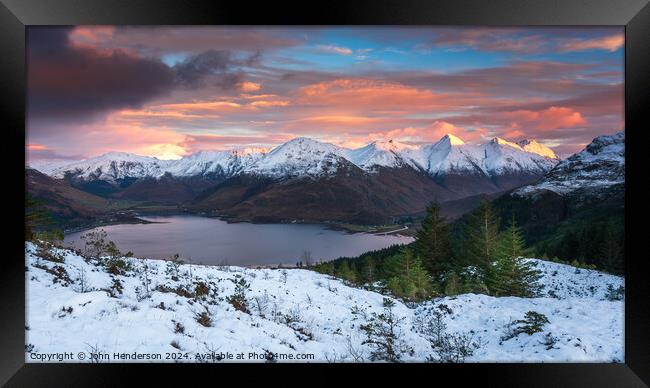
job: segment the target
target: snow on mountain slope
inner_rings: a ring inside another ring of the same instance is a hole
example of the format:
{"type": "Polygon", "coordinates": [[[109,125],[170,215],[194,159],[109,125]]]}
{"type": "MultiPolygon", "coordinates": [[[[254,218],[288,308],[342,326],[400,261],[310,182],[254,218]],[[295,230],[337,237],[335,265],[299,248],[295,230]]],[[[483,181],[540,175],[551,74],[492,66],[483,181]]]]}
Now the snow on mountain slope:
{"type": "Polygon", "coordinates": [[[411,158],[433,176],[451,173],[482,173],[480,166],[480,149],[478,146],[466,144],[460,139],[452,135],[446,135],[434,144],[420,146],[419,153],[411,153],[411,158]]]}
{"type": "MultiPolygon", "coordinates": [[[[36,355],[57,352],[96,352],[112,357],[100,362],[147,362],[147,360],[112,360],[113,353],[131,354],[135,352],[160,355],[158,362],[199,362],[196,357],[209,357],[213,353],[245,353],[244,361],[263,362],[265,352],[292,356],[297,362],[354,361],[353,353],[368,362],[371,349],[364,341],[365,337],[361,327],[372,312],[381,313],[384,295],[348,286],[333,277],[302,269],[248,269],[237,267],[180,265],[177,277],[165,261],[122,258],[132,268],[122,275],[111,275],[93,259],[87,261],[70,250],[52,249],[46,255],[31,243],[26,243],[27,312],[26,333],[26,362],[39,362],[36,355]],[[242,278],[251,285],[245,293],[250,313],[235,310],[227,300],[235,291],[235,282],[242,278]],[[191,295],[198,285],[204,291],[202,296],[191,295]],[[54,254],[61,257],[60,262],[50,261],[54,254]],[[314,358],[296,359],[305,354],[312,354],[314,358]],[[143,283],[150,280],[148,294],[143,283]],[[203,314],[205,326],[197,321],[203,314]]],[[[623,362],[624,301],[609,301],[605,296],[608,285],[617,288],[623,286],[623,278],[560,264],[530,259],[536,262],[543,273],[544,295],[538,298],[494,297],[470,294],[439,298],[409,307],[397,300],[393,312],[402,320],[397,325],[402,338],[414,351],[403,355],[403,361],[423,361],[434,354],[428,342],[419,330],[419,322],[436,311],[444,311],[443,320],[449,333],[471,333],[481,345],[467,362],[623,362]],[[529,335],[522,333],[509,340],[501,340],[507,324],[524,316],[530,310],[546,315],[549,321],[542,332],[529,335]],[[548,336],[556,339],[552,347],[546,344],[548,336]]]]}
{"type": "Polygon", "coordinates": [[[52,171],[51,175],[56,178],[63,178],[67,172],[74,173],[77,177],[89,180],[97,180],[114,181],[130,177],[138,178],[147,177],[159,177],[163,175],[165,170],[172,161],[158,159],[153,157],[141,156],[129,153],[119,152],[110,152],[94,158],[71,163],[57,168],[52,171]]]}
{"type": "Polygon", "coordinates": [[[508,172],[514,173],[521,172],[544,173],[549,170],[555,165],[557,161],[549,159],[534,153],[528,152],[516,144],[497,137],[480,147],[483,153],[482,163],[481,165],[484,171],[491,175],[496,175],[508,172]]]}
{"type": "Polygon", "coordinates": [[[170,164],[165,171],[170,173],[175,176],[192,176],[212,174],[220,174],[226,176],[232,176],[241,172],[244,167],[249,165],[260,159],[264,154],[258,151],[247,152],[246,150],[236,150],[232,151],[201,151],[190,155],[170,164]]]}
{"type": "Polygon", "coordinates": [[[613,135],[597,137],[581,151],[562,161],[545,175],[541,180],[534,184],[521,188],[514,192],[515,195],[531,195],[543,190],[549,190],[561,195],[570,193],[578,189],[596,190],[605,189],[614,185],[623,184],[625,180],[625,135],[623,131],[613,135]]]}
{"type": "Polygon", "coordinates": [[[508,173],[519,172],[536,174],[545,172],[554,166],[557,160],[546,155],[553,154],[551,150],[534,141],[525,144],[523,149],[520,145],[497,138],[483,145],[467,145],[458,137],[448,134],[436,143],[417,146],[408,145],[391,140],[374,142],[357,149],[349,149],[307,138],[296,138],[278,146],[270,152],[248,151],[203,151],[175,160],[163,160],[123,153],[110,153],[94,158],[55,167],[43,166],[41,171],[60,179],[68,172],[81,179],[114,181],[125,178],[159,177],[167,173],[177,176],[192,176],[216,173],[229,177],[241,173],[251,173],[278,178],[303,175],[316,176],[334,174],[343,163],[349,162],[366,171],[376,171],[376,167],[401,167],[408,166],[425,171],[434,176],[452,173],[476,173],[490,176],[508,173]]]}
{"type": "Polygon", "coordinates": [[[291,140],[277,147],[262,158],[249,165],[244,168],[244,172],[276,177],[295,176],[301,176],[306,175],[311,176],[330,175],[335,173],[342,163],[343,155],[346,149],[330,144],[317,141],[309,138],[300,137],[291,140]]]}
{"type": "Polygon", "coordinates": [[[524,150],[528,152],[532,153],[551,159],[558,159],[558,158],[554,151],[542,144],[541,144],[534,139],[526,139],[516,143],[524,150]]]}
{"type": "Polygon", "coordinates": [[[345,152],[344,154],[346,158],[356,165],[367,170],[372,170],[375,166],[390,167],[398,167],[410,164],[410,158],[404,157],[411,152],[418,150],[418,147],[408,145],[391,140],[386,141],[375,141],[363,147],[345,152]]]}
{"type": "Polygon", "coordinates": [[[528,151],[517,144],[498,138],[494,138],[490,142],[480,145],[467,144],[457,137],[450,135],[445,135],[441,140],[434,144],[421,146],[419,153],[411,153],[410,158],[434,176],[455,173],[473,173],[491,176],[509,173],[529,173],[536,174],[543,173],[549,170],[556,164],[557,160],[540,155],[535,152],[528,151]]]}

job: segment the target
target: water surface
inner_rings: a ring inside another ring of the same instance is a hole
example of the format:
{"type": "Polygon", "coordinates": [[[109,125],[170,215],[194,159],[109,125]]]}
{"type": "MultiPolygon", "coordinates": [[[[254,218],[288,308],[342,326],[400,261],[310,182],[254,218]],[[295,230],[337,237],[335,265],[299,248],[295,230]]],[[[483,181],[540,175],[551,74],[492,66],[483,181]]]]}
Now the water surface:
{"type": "MultiPolygon", "coordinates": [[[[377,235],[365,233],[350,234],[344,231],[332,230],[323,225],[303,224],[270,224],[228,223],[219,219],[188,215],[175,215],[171,216],[149,216],[140,218],[156,223],[112,225],[102,227],[108,234],[108,239],[114,241],[122,252],[132,251],[136,257],[145,257],[163,259],[177,253],[195,263],[241,265],[273,265],[278,264],[295,265],[304,251],[310,251],[314,261],[334,259],[343,256],[355,256],[368,251],[387,247],[394,244],[404,244],[413,241],[411,237],[392,235],[377,235]]],[[[83,232],[68,234],[64,241],[80,248],[84,245],[78,238],[83,232]]]]}

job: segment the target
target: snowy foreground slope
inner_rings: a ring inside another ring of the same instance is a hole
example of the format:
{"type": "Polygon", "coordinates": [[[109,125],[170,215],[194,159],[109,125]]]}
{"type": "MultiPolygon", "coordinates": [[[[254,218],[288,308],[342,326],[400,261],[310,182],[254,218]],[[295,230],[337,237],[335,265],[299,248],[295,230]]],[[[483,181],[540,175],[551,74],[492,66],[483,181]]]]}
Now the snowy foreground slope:
{"type": "MultiPolygon", "coordinates": [[[[381,313],[384,295],[348,286],[332,277],[301,269],[248,269],[237,267],[181,265],[176,282],[167,271],[167,261],[124,258],[134,268],[125,275],[114,276],[69,250],[54,249],[44,254],[33,243],[26,243],[27,312],[26,362],[57,362],[56,358],[47,359],[47,354],[69,352],[66,362],[89,362],[88,353],[102,354],[100,362],[148,362],[153,360],[115,359],[115,353],[149,355],[156,362],[184,362],[215,361],[211,357],[244,354],[243,361],[264,362],[265,351],[294,358],[291,362],[368,361],[371,348],[363,343],[366,334],[359,328],[373,312],[381,313]],[[251,284],[247,292],[250,314],[235,310],[228,300],[235,290],[235,281],[243,278],[251,284]],[[210,289],[201,297],[183,296],[173,291],[181,285],[192,291],[201,281],[210,289]],[[144,264],[148,265],[149,289],[155,289],[148,296],[144,288],[144,264]],[[123,293],[114,290],[116,297],[108,296],[115,279],[119,279],[123,293]],[[207,327],[196,320],[202,313],[210,319],[207,327]],[[61,257],[63,262],[51,261],[52,255],[61,257]],[[85,359],[79,361],[79,352],[84,353],[85,359]],[[296,359],[306,354],[314,358],[296,359]]],[[[616,288],[623,285],[622,278],[590,270],[536,260],[543,273],[544,297],[530,299],[511,297],[500,298],[471,294],[440,298],[412,306],[396,301],[394,313],[403,319],[399,328],[405,341],[413,350],[412,354],[405,354],[402,361],[410,362],[425,361],[427,357],[435,357],[427,339],[417,330],[417,322],[434,311],[445,311],[443,318],[449,333],[471,333],[482,344],[466,362],[624,362],[624,301],[607,301],[606,290],[609,283],[616,288]],[[502,341],[507,323],[521,318],[530,310],[545,314],[549,321],[541,332],[530,335],[524,333],[502,341]],[[555,338],[550,347],[546,338],[555,338]]]]}

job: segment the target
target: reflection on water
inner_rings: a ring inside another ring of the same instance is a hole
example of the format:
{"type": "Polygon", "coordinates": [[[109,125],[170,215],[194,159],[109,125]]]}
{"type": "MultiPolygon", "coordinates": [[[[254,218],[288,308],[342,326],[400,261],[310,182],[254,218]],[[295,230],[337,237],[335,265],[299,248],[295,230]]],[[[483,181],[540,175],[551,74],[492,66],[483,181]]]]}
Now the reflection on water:
{"type": "MultiPolygon", "coordinates": [[[[136,224],[114,225],[102,227],[108,234],[108,239],[114,241],[123,252],[132,251],[137,257],[166,258],[175,253],[179,253],[182,257],[191,259],[193,263],[243,265],[294,264],[305,250],[310,251],[314,260],[329,260],[343,256],[355,256],[370,250],[380,249],[395,244],[404,244],[413,241],[410,237],[387,235],[380,236],[363,233],[351,234],[341,231],[330,230],[321,225],[291,224],[274,224],[228,223],[218,219],[186,215],[142,217],[143,219],[156,222],[151,224],[136,224]]],[[[65,241],[81,248],[83,243],[78,240],[82,232],[66,236],[65,241]]]]}

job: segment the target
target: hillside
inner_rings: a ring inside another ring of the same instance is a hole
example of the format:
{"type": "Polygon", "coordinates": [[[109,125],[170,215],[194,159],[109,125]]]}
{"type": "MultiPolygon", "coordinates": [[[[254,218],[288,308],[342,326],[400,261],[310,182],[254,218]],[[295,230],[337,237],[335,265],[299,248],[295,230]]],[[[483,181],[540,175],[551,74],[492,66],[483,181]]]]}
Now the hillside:
{"type": "Polygon", "coordinates": [[[580,152],[562,161],[542,178],[533,184],[521,187],[500,197],[493,202],[505,221],[515,216],[525,233],[527,242],[535,247],[539,253],[596,265],[611,272],[623,273],[625,182],[625,133],[621,132],[614,135],[597,137],[580,152]]]}
{"type": "Polygon", "coordinates": [[[25,175],[27,192],[36,200],[45,211],[50,214],[55,225],[65,225],[71,227],[94,223],[111,218],[119,218],[127,223],[132,217],[127,214],[119,214],[119,211],[128,208],[131,204],[125,201],[111,200],[88,193],[70,186],[62,181],[54,179],[31,168],[25,168],[25,175]]]}
{"type": "MultiPolygon", "coordinates": [[[[114,353],[147,353],[162,357],[156,362],[215,362],[215,356],[244,352],[243,361],[264,362],[271,352],[281,360],[304,362],[342,362],[369,361],[371,351],[361,327],[372,319],[372,312],[381,313],[384,295],[348,286],[337,279],[307,270],[253,269],[188,265],[180,265],[177,270],[164,261],[123,258],[123,274],[111,274],[94,259],[88,261],[69,250],[52,248],[43,250],[32,243],[26,243],[27,315],[26,330],[26,361],[34,362],[33,353],[72,352],[75,358],[79,352],[97,352],[112,358],[114,353]],[[251,286],[239,289],[247,303],[248,313],[236,310],[230,300],[242,279],[251,286]]],[[[401,360],[408,362],[439,358],[440,354],[433,351],[422,329],[422,323],[433,316],[440,316],[449,334],[466,335],[480,345],[465,362],[623,362],[623,301],[607,299],[607,285],[617,288],[623,285],[623,278],[564,265],[532,259],[542,272],[543,296],[530,299],[469,294],[440,298],[408,306],[396,299],[394,309],[400,342],[413,350],[404,352],[401,360]],[[548,319],[541,332],[530,335],[522,333],[503,340],[508,324],[523,317],[529,310],[544,314],[548,319]]],[[[123,359],[100,359],[104,362],[149,361],[123,359]]]]}

